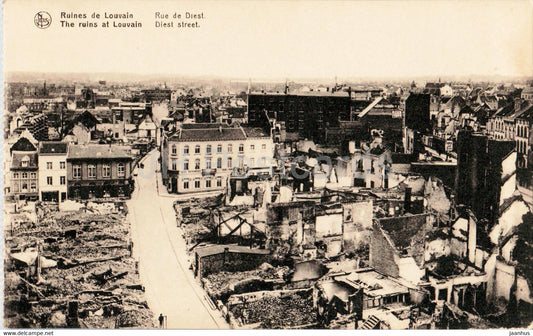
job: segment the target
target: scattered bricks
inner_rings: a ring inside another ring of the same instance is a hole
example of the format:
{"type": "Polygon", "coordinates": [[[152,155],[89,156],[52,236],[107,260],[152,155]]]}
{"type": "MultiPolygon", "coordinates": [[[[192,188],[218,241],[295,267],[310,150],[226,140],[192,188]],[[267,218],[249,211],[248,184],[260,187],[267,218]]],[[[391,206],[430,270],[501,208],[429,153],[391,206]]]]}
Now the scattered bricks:
{"type": "Polygon", "coordinates": [[[42,243],[42,255],[57,262],[58,267],[42,270],[42,281],[37,289],[39,293],[31,286],[26,285],[24,281],[26,275],[23,271],[20,279],[16,274],[21,271],[12,263],[6,263],[6,274],[14,276],[6,276],[5,285],[6,311],[5,315],[5,325],[14,328],[47,328],[62,325],[62,314],[68,317],[66,322],[69,327],[94,328],[114,328],[117,316],[131,310],[136,311],[141,318],[135,318],[123,325],[140,328],[154,328],[153,316],[144,299],[143,287],[136,272],[135,260],[131,258],[127,243],[129,239],[129,224],[125,216],[127,209],[125,205],[99,204],[91,204],[91,211],[80,210],[66,213],[40,205],[41,220],[37,226],[22,227],[5,243],[8,250],[32,246],[37,242],[42,243]],[[72,317],[74,311],[69,311],[69,302],[77,302],[77,318],[72,317]],[[9,304],[13,299],[27,304],[9,304]]]}

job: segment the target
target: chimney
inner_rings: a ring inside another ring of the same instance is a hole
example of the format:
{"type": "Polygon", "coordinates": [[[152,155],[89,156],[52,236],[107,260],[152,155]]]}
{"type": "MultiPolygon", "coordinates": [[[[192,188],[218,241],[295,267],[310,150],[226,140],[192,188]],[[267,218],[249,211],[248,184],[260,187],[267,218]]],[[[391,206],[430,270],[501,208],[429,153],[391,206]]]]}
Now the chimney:
{"type": "Polygon", "coordinates": [[[477,224],[472,217],[473,216],[468,216],[468,232],[467,247],[467,251],[468,261],[473,264],[475,264],[476,255],[477,237],[477,224]]]}
{"type": "Polygon", "coordinates": [[[411,197],[412,189],[410,188],[406,188],[405,192],[404,207],[404,212],[407,213],[411,211],[411,197]]]}

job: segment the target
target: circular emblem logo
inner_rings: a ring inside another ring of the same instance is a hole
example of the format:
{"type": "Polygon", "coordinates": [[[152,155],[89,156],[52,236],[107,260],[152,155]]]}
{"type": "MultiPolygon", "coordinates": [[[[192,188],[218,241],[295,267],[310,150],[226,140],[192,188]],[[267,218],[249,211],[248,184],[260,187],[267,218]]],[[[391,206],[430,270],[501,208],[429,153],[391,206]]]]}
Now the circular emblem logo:
{"type": "Polygon", "coordinates": [[[45,29],[49,27],[51,25],[52,19],[49,13],[45,11],[41,11],[36,14],[34,18],[34,22],[37,27],[41,29],[45,29]]]}

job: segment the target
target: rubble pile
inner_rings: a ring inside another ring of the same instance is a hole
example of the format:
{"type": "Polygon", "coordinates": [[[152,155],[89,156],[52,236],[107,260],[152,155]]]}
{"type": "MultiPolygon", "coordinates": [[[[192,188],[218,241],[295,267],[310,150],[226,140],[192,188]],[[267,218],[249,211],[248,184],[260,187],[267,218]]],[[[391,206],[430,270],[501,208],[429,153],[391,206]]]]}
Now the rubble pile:
{"type": "Polygon", "coordinates": [[[174,208],[176,215],[176,219],[183,232],[184,239],[188,245],[194,245],[200,242],[212,240],[215,227],[213,216],[214,212],[223,211],[227,209],[232,209],[235,207],[223,207],[222,199],[219,195],[215,197],[201,198],[195,198],[185,201],[176,201],[174,204],[174,208]]]}
{"type": "Polygon", "coordinates": [[[317,316],[313,304],[311,296],[305,297],[298,294],[292,294],[284,297],[266,297],[256,301],[234,306],[230,308],[231,312],[237,319],[241,320],[244,325],[260,323],[260,328],[276,329],[310,325],[317,323],[317,316]]]}
{"type": "Polygon", "coordinates": [[[283,283],[290,271],[289,267],[285,266],[281,267],[274,267],[266,263],[256,270],[237,272],[221,272],[209,274],[207,277],[202,279],[205,289],[211,298],[215,300],[219,300],[227,299],[230,295],[235,293],[236,287],[244,285],[253,281],[260,282],[278,282],[283,283]]]}
{"type": "Polygon", "coordinates": [[[129,223],[126,218],[127,208],[121,203],[95,204],[76,211],[66,212],[40,205],[37,211],[39,220],[34,228],[28,229],[19,228],[7,242],[7,251],[12,255],[5,269],[5,278],[6,308],[5,325],[12,328],[29,327],[35,328],[66,327],[99,328],[131,327],[140,328],[150,328],[155,326],[153,315],[149,309],[144,297],[144,288],[140,282],[135,261],[131,256],[131,245],[129,235],[129,223]],[[37,267],[36,259],[21,258],[38,253],[41,267],[37,267]],[[43,261],[48,261],[48,265],[55,265],[45,267],[43,261]]]}

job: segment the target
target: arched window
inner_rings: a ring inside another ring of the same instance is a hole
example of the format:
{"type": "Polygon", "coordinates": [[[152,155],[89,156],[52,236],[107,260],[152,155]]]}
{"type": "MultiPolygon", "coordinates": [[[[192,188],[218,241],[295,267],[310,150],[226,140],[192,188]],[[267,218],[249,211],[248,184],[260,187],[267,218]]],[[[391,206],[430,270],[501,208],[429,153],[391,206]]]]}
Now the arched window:
{"type": "Polygon", "coordinates": [[[219,157],[217,159],[217,168],[220,168],[218,169],[222,168],[222,159],[223,158],[219,157]]]}
{"type": "Polygon", "coordinates": [[[227,162],[227,166],[228,168],[232,168],[233,167],[232,158],[230,157],[228,157],[227,162]]]}

